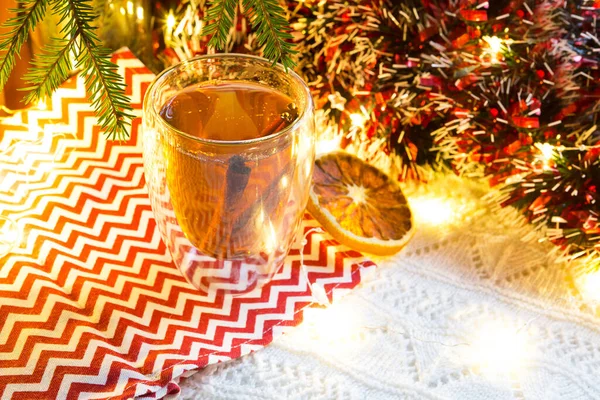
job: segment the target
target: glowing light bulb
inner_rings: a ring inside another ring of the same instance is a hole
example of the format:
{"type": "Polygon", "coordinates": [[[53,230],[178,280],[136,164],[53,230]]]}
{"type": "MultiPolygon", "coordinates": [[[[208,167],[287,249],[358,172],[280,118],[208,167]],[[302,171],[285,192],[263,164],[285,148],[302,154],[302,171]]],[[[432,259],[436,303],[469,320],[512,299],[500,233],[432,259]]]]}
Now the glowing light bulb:
{"type": "Polygon", "coordinates": [[[515,373],[521,371],[532,350],[528,340],[526,331],[514,326],[497,321],[491,321],[484,324],[481,329],[477,331],[469,346],[465,348],[465,354],[462,355],[469,364],[480,372],[491,377],[515,373]]]}
{"type": "Polygon", "coordinates": [[[498,55],[503,49],[504,44],[512,41],[505,41],[498,37],[494,36],[484,36],[483,39],[488,45],[488,48],[483,50],[483,53],[491,56],[491,61],[494,63],[498,62],[498,55]]]}
{"type": "Polygon", "coordinates": [[[596,270],[583,276],[577,280],[577,286],[584,300],[597,303],[600,303],[600,270],[596,270]]]}
{"type": "Polygon", "coordinates": [[[494,36],[484,36],[483,39],[487,42],[490,47],[490,51],[497,53],[501,51],[502,47],[502,39],[499,38],[494,36]]]}
{"type": "Polygon", "coordinates": [[[535,143],[534,146],[541,152],[537,159],[543,163],[543,169],[546,170],[552,169],[550,164],[555,155],[555,147],[547,143],[535,143]]]}
{"type": "Polygon", "coordinates": [[[543,158],[547,161],[551,160],[553,156],[554,150],[554,146],[551,145],[547,143],[539,144],[541,143],[536,143],[535,146],[536,147],[541,151],[543,158]]]}
{"type": "Polygon", "coordinates": [[[313,326],[320,339],[331,340],[335,340],[353,330],[355,320],[352,314],[342,307],[333,305],[325,309],[317,308],[311,308],[306,310],[305,316],[305,323],[313,326]]]}
{"type": "Polygon", "coordinates": [[[168,30],[171,31],[172,31],[176,24],[176,22],[175,17],[171,11],[170,11],[167,18],[166,25],[168,30]]]}
{"type": "Polygon", "coordinates": [[[127,13],[131,15],[133,14],[134,10],[134,6],[132,1],[130,0],[128,0],[126,5],[127,7],[127,13]]]}
{"type": "Polygon", "coordinates": [[[365,128],[364,127],[367,119],[363,114],[357,113],[353,113],[349,115],[353,127],[365,128]]]}
{"type": "Polygon", "coordinates": [[[410,200],[411,209],[412,209],[415,216],[420,222],[423,222],[429,225],[437,226],[449,223],[456,218],[456,213],[454,204],[451,203],[450,199],[445,199],[433,197],[417,197],[410,200]]]}
{"type": "Polygon", "coordinates": [[[143,20],[144,16],[144,11],[143,7],[139,6],[138,6],[136,10],[136,13],[137,19],[142,20],[143,20]]]}
{"type": "Polygon", "coordinates": [[[359,351],[357,344],[360,343],[360,330],[361,320],[360,315],[357,315],[356,310],[348,304],[341,304],[335,303],[327,307],[323,308],[310,307],[305,309],[304,313],[303,322],[296,333],[294,341],[308,347],[315,348],[320,352],[329,353],[335,353],[337,352],[346,354],[350,351],[359,351]]]}

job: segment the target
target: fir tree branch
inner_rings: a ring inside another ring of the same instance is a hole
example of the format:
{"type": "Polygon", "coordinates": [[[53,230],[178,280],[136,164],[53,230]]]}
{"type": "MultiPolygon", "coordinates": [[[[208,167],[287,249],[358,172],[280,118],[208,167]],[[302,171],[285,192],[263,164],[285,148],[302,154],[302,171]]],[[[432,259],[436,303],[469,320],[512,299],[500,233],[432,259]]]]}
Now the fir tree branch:
{"type": "Polygon", "coordinates": [[[8,31],[0,37],[0,52],[3,52],[0,56],[0,91],[2,91],[6,83],[15,64],[15,58],[20,52],[22,46],[28,38],[30,32],[44,17],[49,0],[22,0],[18,3],[24,7],[21,9],[10,9],[9,11],[16,15],[7,20],[1,27],[8,31]]]}
{"type": "Polygon", "coordinates": [[[293,44],[288,41],[293,38],[290,32],[289,23],[285,17],[285,11],[278,2],[277,0],[244,0],[243,5],[249,14],[253,27],[257,32],[257,38],[260,45],[264,45],[264,53],[265,57],[274,62],[280,62],[287,68],[293,68],[295,64],[290,55],[297,53],[293,48],[293,44]]]}
{"type": "Polygon", "coordinates": [[[45,46],[41,54],[34,60],[33,65],[24,77],[27,83],[33,85],[28,88],[29,92],[25,99],[26,102],[31,102],[41,97],[50,96],[60,85],[63,81],[67,79],[71,71],[71,63],[69,55],[75,48],[77,36],[73,36],[70,40],[53,38],[50,43],[45,46]]]}
{"type": "MultiPolygon", "coordinates": [[[[258,43],[264,47],[264,55],[274,63],[280,62],[287,68],[292,68],[296,65],[291,56],[297,52],[293,49],[294,45],[289,41],[293,38],[290,32],[290,27],[285,15],[285,11],[277,0],[242,0],[243,7],[251,21],[253,27],[257,33],[258,43]]],[[[233,20],[239,0],[212,0],[206,15],[207,26],[203,31],[203,35],[212,35],[208,45],[221,49],[225,47],[231,29],[233,25],[233,20]]]]}
{"type": "MultiPolygon", "coordinates": [[[[102,47],[99,39],[91,22],[97,17],[89,0],[66,0],[55,3],[54,12],[60,16],[65,25],[61,32],[72,39],[78,53],[76,67],[81,68],[85,76],[85,81],[88,95],[98,117],[99,123],[109,138],[125,139],[128,135],[127,129],[133,116],[128,111],[132,110],[125,93],[123,79],[116,71],[118,67],[110,61],[110,50],[102,47]]],[[[56,66],[60,66],[60,61],[56,66]]]]}
{"type": "Polygon", "coordinates": [[[210,21],[204,30],[204,35],[212,35],[208,45],[218,48],[223,48],[226,44],[229,33],[233,25],[233,20],[239,0],[212,0],[206,16],[206,20],[210,21]]]}

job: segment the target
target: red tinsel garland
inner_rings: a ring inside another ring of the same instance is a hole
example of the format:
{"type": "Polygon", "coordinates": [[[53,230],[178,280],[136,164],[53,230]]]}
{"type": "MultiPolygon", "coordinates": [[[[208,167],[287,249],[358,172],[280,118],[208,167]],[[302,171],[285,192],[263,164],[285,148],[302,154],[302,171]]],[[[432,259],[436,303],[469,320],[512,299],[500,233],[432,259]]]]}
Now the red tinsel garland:
{"type": "MultiPolygon", "coordinates": [[[[326,119],[343,136],[342,145],[358,149],[363,158],[372,159],[385,155],[393,160],[399,179],[419,178],[421,165],[447,165],[458,173],[470,176],[484,176],[499,189],[498,202],[518,206],[533,223],[549,227],[548,237],[573,256],[590,255],[599,260],[600,237],[597,223],[598,205],[600,134],[597,123],[600,110],[600,23],[600,3],[596,0],[520,0],[491,2],[471,0],[409,0],[401,2],[386,0],[332,0],[326,1],[287,1],[290,21],[295,30],[299,53],[298,68],[307,80],[326,119]]],[[[164,54],[177,59],[205,52],[203,41],[182,34],[168,42],[164,54]]],[[[229,50],[260,53],[252,33],[247,31],[245,22],[238,18],[229,50]]],[[[204,10],[198,7],[186,23],[199,23],[204,10]]]]}

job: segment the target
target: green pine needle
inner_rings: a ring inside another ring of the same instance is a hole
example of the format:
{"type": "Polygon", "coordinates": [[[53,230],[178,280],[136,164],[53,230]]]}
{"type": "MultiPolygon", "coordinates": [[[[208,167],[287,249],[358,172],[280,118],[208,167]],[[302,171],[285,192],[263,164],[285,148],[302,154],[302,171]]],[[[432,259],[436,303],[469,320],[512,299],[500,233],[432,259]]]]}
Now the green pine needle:
{"type": "Polygon", "coordinates": [[[256,31],[259,44],[264,47],[264,56],[275,63],[280,62],[287,68],[292,68],[296,65],[290,56],[297,52],[293,49],[293,44],[288,41],[293,38],[290,32],[289,23],[285,17],[285,11],[278,2],[277,0],[244,0],[243,4],[252,22],[253,27],[256,31]]]}
{"type": "Polygon", "coordinates": [[[71,52],[75,52],[76,35],[72,39],[68,40],[60,38],[52,38],[49,44],[45,45],[41,55],[34,60],[33,65],[24,77],[25,81],[32,86],[26,89],[30,91],[25,98],[25,102],[29,103],[41,98],[51,95],[60,85],[64,81],[68,78],[72,67],[69,56],[71,52]]]}
{"type": "Polygon", "coordinates": [[[42,97],[51,95],[68,77],[72,69],[70,55],[74,54],[76,58],[76,68],[80,68],[85,77],[85,82],[88,96],[95,110],[100,126],[109,138],[122,140],[128,137],[128,128],[132,118],[130,102],[126,95],[123,79],[117,72],[117,66],[110,61],[111,53],[109,49],[103,48],[92,24],[98,15],[89,0],[20,0],[21,8],[11,10],[16,16],[8,20],[3,26],[9,31],[0,37],[0,91],[3,89],[15,64],[15,58],[28,37],[29,33],[45,16],[46,10],[50,5],[53,14],[60,18],[62,38],[53,38],[43,47],[42,54],[37,56],[28,72],[24,77],[29,86],[26,90],[31,91],[24,100],[29,103],[42,97]]]}
{"type": "Polygon", "coordinates": [[[8,10],[16,15],[8,19],[2,26],[6,32],[0,36],[0,91],[2,91],[7,82],[11,72],[15,65],[15,58],[20,52],[22,46],[28,38],[30,32],[44,17],[49,0],[22,0],[18,3],[23,7],[19,9],[8,10]]]}
{"type": "MultiPolygon", "coordinates": [[[[98,117],[99,123],[109,138],[122,140],[128,137],[128,128],[133,117],[129,100],[125,94],[125,85],[121,76],[116,72],[117,66],[110,61],[111,51],[101,46],[101,42],[95,32],[95,28],[91,24],[97,17],[89,0],[64,0],[56,3],[52,11],[61,17],[61,22],[65,23],[62,32],[66,36],[72,38],[76,51],[77,61],[76,68],[81,68],[84,75],[88,95],[98,117]]],[[[61,63],[60,61],[55,64],[56,70],[60,69],[61,63]]]]}
{"type": "MultiPolygon", "coordinates": [[[[277,0],[243,0],[242,4],[256,32],[259,44],[264,47],[264,56],[274,63],[280,62],[286,68],[293,68],[295,63],[291,56],[297,52],[293,49],[294,45],[290,41],[292,37],[289,24],[285,16],[286,12],[277,0]]],[[[221,49],[225,47],[232,26],[239,0],[211,0],[206,16],[207,26],[203,31],[203,35],[212,35],[208,45],[221,49]]]]}
{"type": "Polygon", "coordinates": [[[208,45],[219,48],[223,48],[226,44],[228,35],[233,25],[233,20],[235,16],[237,6],[239,2],[238,0],[212,0],[210,7],[207,12],[206,19],[211,22],[207,25],[204,31],[204,35],[212,35],[208,45]]]}

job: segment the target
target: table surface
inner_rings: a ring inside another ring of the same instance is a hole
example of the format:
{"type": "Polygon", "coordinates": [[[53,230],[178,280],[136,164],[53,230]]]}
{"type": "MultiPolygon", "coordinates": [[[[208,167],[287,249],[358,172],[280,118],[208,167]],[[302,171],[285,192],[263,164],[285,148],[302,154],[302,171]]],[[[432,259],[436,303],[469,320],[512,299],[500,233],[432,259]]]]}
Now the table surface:
{"type": "Polygon", "coordinates": [[[392,258],[376,260],[381,267],[370,279],[328,309],[316,310],[306,316],[304,322],[266,348],[234,361],[209,367],[182,381],[180,398],[225,399],[366,399],[600,399],[600,295],[600,274],[587,269],[585,264],[557,262],[550,244],[538,242],[540,237],[512,208],[498,209],[484,200],[485,188],[466,180],[447,176],[435,179],[428,185],[408,191],[418,229],[414,238],[402,252],[392,258]]]}

